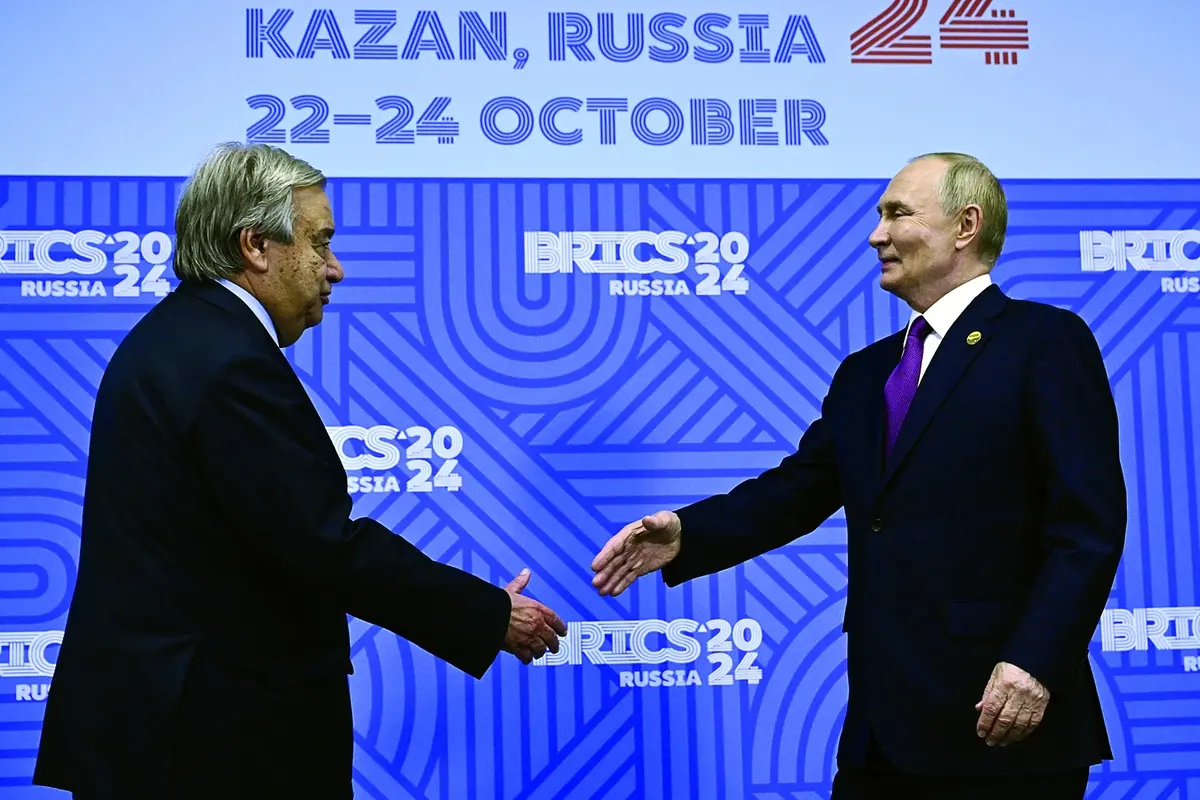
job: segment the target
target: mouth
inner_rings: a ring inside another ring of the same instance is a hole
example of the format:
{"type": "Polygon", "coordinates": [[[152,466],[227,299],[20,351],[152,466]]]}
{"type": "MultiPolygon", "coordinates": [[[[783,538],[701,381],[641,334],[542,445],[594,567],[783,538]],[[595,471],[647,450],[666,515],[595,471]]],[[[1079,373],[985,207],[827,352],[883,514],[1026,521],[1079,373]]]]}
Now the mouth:
{"type": "Polygon", "coordinates": [[[879,260],[882,268],[885,272],[889,267],[899,263],[899,259],[895,257],[882,257],[879,260]]]}
{"type": "Polygon", "coordinates": [[[327,305],[330,301],[330,294],[323,294],[320,296],[322,305],[327,305]]]}

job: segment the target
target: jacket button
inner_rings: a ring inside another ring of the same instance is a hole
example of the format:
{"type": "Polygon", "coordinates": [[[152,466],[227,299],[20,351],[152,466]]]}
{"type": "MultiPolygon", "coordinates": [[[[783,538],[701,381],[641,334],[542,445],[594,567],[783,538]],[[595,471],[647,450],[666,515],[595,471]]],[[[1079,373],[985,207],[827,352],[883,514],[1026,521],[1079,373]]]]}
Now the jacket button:
{"type": "Polygon", "coordinates": [[[881,532],[883,529],[883,525],[882,520],[876,519],[872,521],[870,526],[872,531],[877,532],[881,532]]]}

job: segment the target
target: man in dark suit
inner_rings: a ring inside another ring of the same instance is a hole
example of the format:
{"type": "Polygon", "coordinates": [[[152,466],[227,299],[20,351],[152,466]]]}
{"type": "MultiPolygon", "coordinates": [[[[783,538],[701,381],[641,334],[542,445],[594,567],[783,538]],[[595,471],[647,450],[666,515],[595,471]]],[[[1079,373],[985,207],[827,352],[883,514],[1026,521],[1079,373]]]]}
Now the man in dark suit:
{"type": "Polygon", "coordinates": [[[1082,798],[1090,765],[1112,757],[1086,650],[1112,585],[1123,547],[1127,513],[1114,402],[1098,346],[1082,319],[1057,307],[1007,298],[989,277],[1003,244],[1007,223],[1005,196],[994,176],[978,160],[958,154],[935,154],[912,160],[889,184],[879,203],[880,222],[869,238],[881,261],[881,287],[905,300],[913,312],[907,328],[847,357],[833,377],[821,410],[790,457],[726,493],[631,523],[607,542],[592,564],[600,593],[617,595],[638,577],[660,568],[668,586],[734,566],[812,531],[844,506],[850,559],[844,629],[847,633],[849,702],[840,743],[833,798],[1082,798]]]}
{"type": "Polygon", "coordinates": [[[77,583],[46,709],[34,783],[73,791],[77,798],[351,798],[353,732],[347,674],[352,673],[346,614],[380,625],[478,679],[502,649],[527,662],[557,648],[566,627],[552,611],[519,593],[528,581],[527,569],[504,589],[429,558],[373,519],[352,519],[345,470],[316,410],[282,351],[318,322],[343,271],[330,246],[335,228],[321,173],[277,148],[222,145],[198,168],[186,187],[177,213],[175,270],[181,285],[138,322],[115,351],[99,388],[93,417],[77,583]]]}

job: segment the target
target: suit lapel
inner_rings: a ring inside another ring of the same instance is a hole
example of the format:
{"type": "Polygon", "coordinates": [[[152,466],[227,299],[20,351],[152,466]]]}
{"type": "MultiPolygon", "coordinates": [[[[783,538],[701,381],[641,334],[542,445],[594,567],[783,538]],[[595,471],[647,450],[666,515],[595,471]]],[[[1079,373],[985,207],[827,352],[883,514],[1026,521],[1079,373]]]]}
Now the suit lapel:
{"type": "Polygon", "coordinates": [[[870,460],[871,477],[875,481],[882,479],[884,468],[883,454],[885,427],[885,414],[884,387],[889,376],[901,357],[904,340],[903,330],[887,338],[879,349],[874,361],[868,365],[868,374],[867,379],[870,392],[878,398],[878,402],[869,403],[864,411],[866,426],[867,443],[870,460]]]}
{"type": "MultiPolygon", "coordinates": [[[[991,337],[994,327],[993,319],[1003,307],[1006,298],[997,285],[992,285],[979,295],[959,317],[943,338],[921,381],[900,430],[893,450],[885,465],[880,489],[884,488],[898,470],[933,418],[976,357],[982,352],[991,337]],[[978,338],[972,336],[976,332],[980,333],[978,338]]],[[[882,382],[880,386],[879,415],[882,421],[882,382]]],[[[879,437],[880,448],[877,452],[882,452],[882,436],[879,437]]]]}

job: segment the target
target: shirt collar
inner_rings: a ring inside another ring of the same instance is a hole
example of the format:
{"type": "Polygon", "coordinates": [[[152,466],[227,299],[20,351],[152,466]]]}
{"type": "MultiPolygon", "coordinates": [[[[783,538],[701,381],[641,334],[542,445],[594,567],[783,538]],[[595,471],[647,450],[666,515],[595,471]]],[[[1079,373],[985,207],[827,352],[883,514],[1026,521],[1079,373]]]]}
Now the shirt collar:
{"type": "MultiPolygon", "coordinates": [[[[918,316],[923,316],[934,334],[940,338],[944,337],[952,326],[975,298],[993,283],[989,274],[984,274],[967,281],[944,295],[922,314],[913,311],[908,324],[909,328],[918,316]]],[[[907,337],[908,326],[904,335],[907,337]]]]}
{"type": "Polygon", "coordinates": [[[274,342],[279,347],[278,336],[274,325],[266,309],[259,300],[239,285],[227,279],[222,279],[218,282],[242,300],[250,309],[264,326],[274,342]]]}

